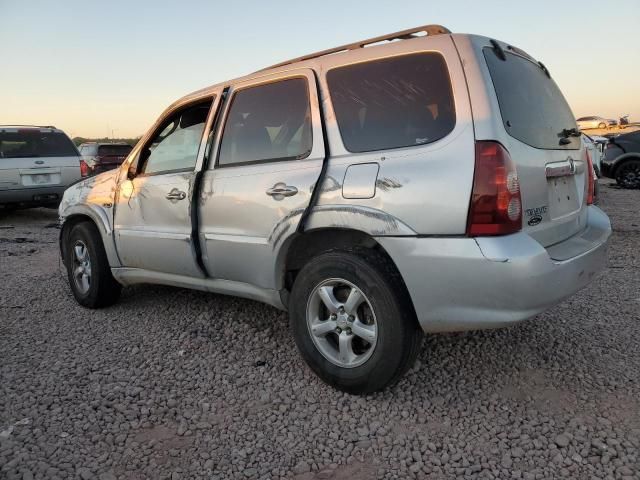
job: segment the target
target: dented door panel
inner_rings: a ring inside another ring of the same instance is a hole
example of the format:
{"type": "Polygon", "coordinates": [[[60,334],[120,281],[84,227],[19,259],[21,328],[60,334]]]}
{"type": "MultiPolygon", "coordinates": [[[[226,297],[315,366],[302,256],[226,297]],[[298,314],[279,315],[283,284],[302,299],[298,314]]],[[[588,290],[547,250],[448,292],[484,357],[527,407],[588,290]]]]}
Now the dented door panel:
{"type": "Polygon", "coordinates": [[[116,242],[122,263],[125,267],[142,268],[160,272],[199,277],[203,276],[196,264],[191,236],[190,194],[192,193],[195,176],[193,172],[178,173],[152,176],[143,176],[124,181],[120,188],[120,195],[115,228],[116,242]],[[184,192],[187,196],[182,200],[171,200],[166,197],[174,191],[184,192]]]}
{"type": "MultiPolygon", "coordinates": [[[[211,277],[251,284],[261,288],[276,288],[277,269],[276,264],[278,249],[296,230],[302,214],[309,204],[312,192],[322,169],[325,153],[314,72],[308,69],[296,69],[276,75],[267,75],[257,79],[237,83],[231,86],[227,105],[233,104],[234,94],[244,89],[289,79],[302,77],[306,79],[308,86],[312,141],[311,150],[306,158],[267,162],[245,165],[213,166],[204,173],[198,206],[200,222],[199,232],[203,263],[211,277]]],[[[218,132],[212,151],[217,154],[221,141],[221,133],[218,132]]],[[[228,105],[222,117],[220,131],[224,128],[229,109],[228,105]]]]}

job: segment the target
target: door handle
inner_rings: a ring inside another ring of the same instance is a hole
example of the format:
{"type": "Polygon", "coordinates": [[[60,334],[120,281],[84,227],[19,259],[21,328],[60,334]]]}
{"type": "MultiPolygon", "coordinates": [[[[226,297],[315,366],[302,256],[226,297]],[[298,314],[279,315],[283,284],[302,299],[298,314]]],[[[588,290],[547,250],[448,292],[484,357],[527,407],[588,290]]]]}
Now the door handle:
{"type": "Polygon", "coordinates": [[[289,186],[284,183],[280,182],[275,185],[271,188],[266,191],[266,194],[275,198],[276,199],[280,199],[284,197],[287,197],[295,195],[298,193],[298,189],[294,186],[289,186]]]}
{"type": "Polygon", "coordinates": [[[166,196],[167,199],[173,201],[184,200],[186,197],[186,193],[177,189],[173,188],[166,196]]]}

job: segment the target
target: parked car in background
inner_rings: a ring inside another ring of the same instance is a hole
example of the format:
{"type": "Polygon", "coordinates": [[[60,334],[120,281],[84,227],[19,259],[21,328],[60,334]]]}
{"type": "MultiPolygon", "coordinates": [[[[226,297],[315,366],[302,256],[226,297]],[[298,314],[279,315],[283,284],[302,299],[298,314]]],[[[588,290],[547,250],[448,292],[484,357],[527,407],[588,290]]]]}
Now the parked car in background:
{"type": "Polygon", "coordinates": [[[605,150],[605,156],[601,163],[601,170],[603,175],[616,180],[619,185],[624,188],[640,188],[640,131],[636,131],[629,133],[622,134],[610,138],[605,150]]]}
{"type": "Polygon", "coordinates": [[[592,162],[596,175],[600,177],[601,162],[606,144],[608,144],[609,140],[608,138],[600,136],[591,136],[583,133],[584,138],[586,147],[591,157],[592,162]]]}
{"type": "Polygon", "coordinates": [[[131,151],[133,147],[125,143],[108,143],[88,142],[80,145],[79,150],[83,160],[87,165],[90,174],[93,175],[107,171],[119,167],[131,151]]]}
{"type": "Polygon", "coordinates": [[[138,143],[121,168],[85,180],[66,192],[59,211],[62,221],[60,244],[71,290],[79,304],[93,309],[115,303],[122,284],[159,283],[247,297],[290,311],[290,330],[305,361],[324,381],[351,393],[373,392],[393,383],[415,362],[424,332],[448,332],[508,326],[535,316],[586,286],[606,264],[606,245],[611,232],[608,216],[593,204],[594,172],[567,102],[544,65],[513,45],[476,35],[453,34],[442,26],[430,25],[370,39],[298,58],[194,92],[172,104],[138,143]]]}
{"type": "Polygon", "coordinates": [[[73,183],[81,179],[80,155],[74,144],[64,132],[52,126],[7,126],[0,126],[0,208],[4,209],[20,207],[57,206],[65,189],[73,183]]]}
{"type": "Polygon", "coordinates": [[[629,125],[629,116],[628,114],[621,117],[620,118],[618,122],[619,127],[620,129],[624,129],[628,127],[629,125]]]}
{"type": "Polygon", "coordinates": [[[589,129],[604,129],[609,128],[610,124],[609,120],[602,117],[594,116],[590,116],[586,117],[577,118],[576,122],[580,130],[589,129]]]}

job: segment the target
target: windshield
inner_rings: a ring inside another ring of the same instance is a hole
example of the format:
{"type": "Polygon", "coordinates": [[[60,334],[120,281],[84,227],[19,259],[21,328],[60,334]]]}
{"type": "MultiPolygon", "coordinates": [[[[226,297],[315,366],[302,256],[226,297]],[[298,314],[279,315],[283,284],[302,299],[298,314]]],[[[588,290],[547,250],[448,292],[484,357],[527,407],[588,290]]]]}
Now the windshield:
{"type": "Polygon", "coordinates": [[[570,108],[556,83],[548,77],[539,65],[528,59],[506,51],[506,60],[500,60],[491,47],[484,48],[484,54],[495,89],[505,129],[513,137],[533,147],[540,149],[579,149],[581,144],[579,137],[562,134],[567,130],[576,128],[576,122],[570,108]],[[561,142],[562,137],[568,137],[561,142]]]}
{"type": "Polygon", "coordinates": [[[129,145],[101,145],[98,149],[98,156],[126,156],[133,148],[129,145]]]}
{"type": "Polygon", "coordinates": [[[0,130],[0,158],[44,157],[59,157],[78,156],[78,152],[76,148],[69,138],[63,132],[48,131],[44,132],[36,129],[24,129],[26,130],[4,131],[0,130]]]}

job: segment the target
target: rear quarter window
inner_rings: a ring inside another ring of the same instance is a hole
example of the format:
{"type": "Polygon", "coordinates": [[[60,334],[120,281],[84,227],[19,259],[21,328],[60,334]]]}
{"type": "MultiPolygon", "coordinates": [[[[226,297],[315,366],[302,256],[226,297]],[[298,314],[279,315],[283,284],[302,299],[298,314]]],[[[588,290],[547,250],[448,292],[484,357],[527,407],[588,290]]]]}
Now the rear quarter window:
{"type": "Polygon", "coordinates": [[[346,149],[351,152],[365,152],[429,144],[442,138],[452,131],[455,125],[455,110],[449,73],[442,55],[433,51],[388,58],[334,68],[327,73],[327,83],[340,132],[346,149]]]}
{"type": "Polygon", "coordinates": [[[483,51],[496,94],[504,126],[509,135],[533,147],[540,149],[579,149],[581,142],[579,137],[569,137],[570,143],[566,145],[560,145],[561,132],[565,129],[576,128],[575,117],[556,83],[546,75],[540,65],[519,55],[505,51],[506,61],[500,60],[492,48],[486,47],[483,51]]]}

